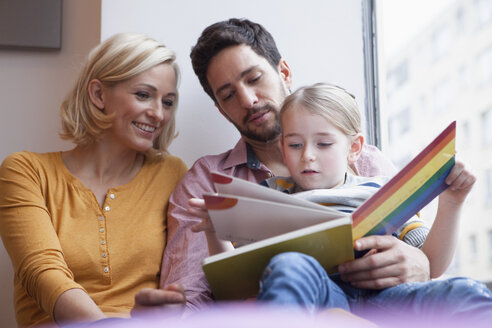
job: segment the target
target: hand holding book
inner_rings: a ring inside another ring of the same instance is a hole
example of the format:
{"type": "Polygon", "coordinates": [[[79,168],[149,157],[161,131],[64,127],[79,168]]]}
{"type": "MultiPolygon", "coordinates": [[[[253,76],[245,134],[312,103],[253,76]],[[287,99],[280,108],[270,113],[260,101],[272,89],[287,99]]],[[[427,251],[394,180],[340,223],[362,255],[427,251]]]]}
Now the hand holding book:
{"type": "Polygon", "coordinates": [[[212,222],[211,222],[209,213],[207,208],[203,199],[195,198],[191,198],[188,202],[189,208],[188,206],[187,212],[192,215],[196,217],[203,219],[201,222],[191,227],[192,232],[211,232],[215,233],[212,222]]]}
{"type": "Polygon", "coordinates": [[[192,232],[204,232],[206,236],[210,255],[218,254],[224,252],[235,249],[230,241],[220,240],[217,236],[204,201],[203,199],[193,198],[189,199],[188,203],[190,207],[186,210],[191,214],[203,220],[201,222],[191,227],[192,232]]]}

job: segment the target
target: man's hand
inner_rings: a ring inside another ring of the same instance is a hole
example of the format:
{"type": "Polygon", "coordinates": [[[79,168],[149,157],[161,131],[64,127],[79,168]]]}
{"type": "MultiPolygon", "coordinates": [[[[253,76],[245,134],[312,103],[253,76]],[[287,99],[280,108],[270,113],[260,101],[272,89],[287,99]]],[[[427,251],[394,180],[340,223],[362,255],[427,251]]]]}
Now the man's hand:
{"type": "Polygon", "coordinates": [[[369,289],[383,289],[407,282],[428,281],[430,276],[429,262],[425,254],[419,249],[409,245],[392,236],[383,236],[375,235],[361,238],[355,241],[354,248],[359,251],[366,250],[370,250],[366,255],[361,258],[345,263],[341,264],[338,268],[344,281],[350,282],[355,287],[369,289]]]}
{"type": "Polygon", "coordinates": [[[135,304],[131,311],[131,316],[133,317],[141,315],[156,314],[164,311],[173,310],[177,310],[182,311],[186,302],[184,291],[182,286],[178,284],[172,284],[163,289],[144,288],[137,293],[135,297],[135,304]]]}

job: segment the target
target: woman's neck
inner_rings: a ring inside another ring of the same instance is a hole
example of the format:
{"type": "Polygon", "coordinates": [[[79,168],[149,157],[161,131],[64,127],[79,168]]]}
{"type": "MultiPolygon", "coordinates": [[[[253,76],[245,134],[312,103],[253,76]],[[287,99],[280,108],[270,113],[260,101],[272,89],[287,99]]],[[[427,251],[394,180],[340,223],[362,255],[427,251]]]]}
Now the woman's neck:
{"type": "Polygon", "coordinates": [[[63,159],[70,172],[90,188],[95,185],[111,187],[121,185],[127,183],[135,176],[143,165],[144,155],[133,150],[119,150],[112,147],[108,147],[102,143],[94,143],[87,146],[78,146],[73,149],[62,154],[63,159]]]}

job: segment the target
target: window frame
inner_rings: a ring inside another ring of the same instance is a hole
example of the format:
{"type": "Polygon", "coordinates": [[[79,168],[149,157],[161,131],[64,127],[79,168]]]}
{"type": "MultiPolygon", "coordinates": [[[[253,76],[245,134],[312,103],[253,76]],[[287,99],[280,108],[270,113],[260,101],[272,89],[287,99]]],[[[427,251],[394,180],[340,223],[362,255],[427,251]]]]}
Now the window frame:
{"type": "Polygon", "coordinates": [[[366,133],[367,143],[371,144],[383,150],[383,131],[386,131],[385,126],[388,123],[383,123],[381,111],[381,92],[379,76],[380,58],[378,54],[378,38],[376,0],[370,0],[366,1],[362,1],[362,24],[364,68],[365,90],[366,98],[365,109],[366,133]]]}

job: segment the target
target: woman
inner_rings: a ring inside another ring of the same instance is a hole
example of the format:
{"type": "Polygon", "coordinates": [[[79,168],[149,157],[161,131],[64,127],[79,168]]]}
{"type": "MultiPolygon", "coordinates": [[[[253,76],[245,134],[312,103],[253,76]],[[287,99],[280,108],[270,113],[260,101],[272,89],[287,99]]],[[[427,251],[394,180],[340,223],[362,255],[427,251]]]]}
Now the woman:
{"type": "Polygon", "coordinates": [[[62,138],[72,140],[76,146],[72,150],[45,154],[26,152],[15,153],[6,158],[0,169],[0,234],[14,266],[14,299],[17,321],[20,326],[96,320],[109,316],[127,316],[134,305],[134,297],[141,288],[158,288],[160,266],[165,242],[166,215],[168,199],[175,186],[186,171],[186,166],[181,160],[168,154],[167,149],[175,134],[175,111],[178,100],[177,85],[179,73],[173,52],[154,40],[138,34],[119,34],[110,38],[93,50],[74,87],[61,106],[62,138]]]}

